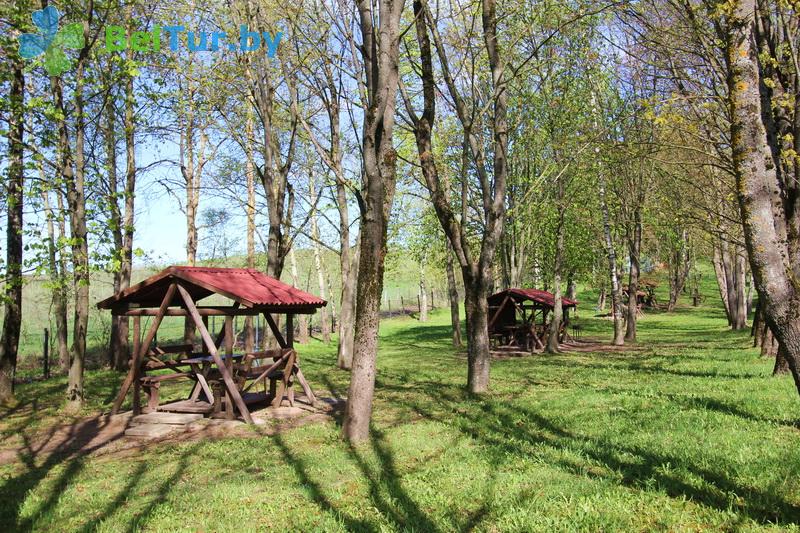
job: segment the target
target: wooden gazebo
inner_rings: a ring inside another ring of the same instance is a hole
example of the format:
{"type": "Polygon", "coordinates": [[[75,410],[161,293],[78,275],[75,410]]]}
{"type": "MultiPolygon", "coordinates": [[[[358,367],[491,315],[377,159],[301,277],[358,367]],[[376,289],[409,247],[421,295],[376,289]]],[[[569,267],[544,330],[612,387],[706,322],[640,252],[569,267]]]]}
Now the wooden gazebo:
{"type": "Polygon", "coordinates": [[[135,415],[141,411],[140,392],[144,387],[149,395],[147,410],[212,414],[224,412],[226,417],[233,418],[235,409],[247,423],[253,422],[247,405],[267,401],[279,406],[285,398],[294,405],[294,381],[299,383],[308,401],[313,404],[317,401],[300,368],[299,361],[293,346],[293,318],[295,314],[311,314],[328,302],[252,269],[172,266],[149,278],[98,303],[98,308],[111,310],[113,315],[131,317],[133,322],[133,343],[130,369],[113,404],[112,413],[118,412],[129,390],[133,387],[133,410],[135,415]],[[235,343],[233,321],[234,316],[254,316],[263,315],[277,342],[278,349],[234,354],[235,343]],[[202,347],[198,353],[191,344],[160,346],[154,343],[164,316],[187,316],[199,332],[202,347]],[[186,400],[160,405],[158,395],[161,382],[181,379],[193,381],[191,393],[186,400]],[[219,295],[231,301],[230,305],[198,305],[199,301],[212,295],[219,295]],[[224,316],[224,325],[213,338],[208,325],[210,316],[224,316]],[[141,317],[153,317],[146,335],[141,339],[141,317]],[[275,314],[284,315],[285,337],[281,332],[275,314]],[[264,383],[264,393],[249,392],[257,383],[264,383]]]}
{"type": "MultiPolygon", "coordinates": [[[[490,338],[506,344],[523,348],[527,350],[542,349],[549,329],[548,316],[553,310],[555,303],[555,296],[550,292],[538,289],[518,288],[511,288],[488,296],[489,320],[488,327],[490,338]]],[[[565,333],[570,309],[577,307],[578,301],[562,297],[562,304],[565,314],[565,319],[562,323],[562,330],[559,335],[560,341],[565,333]]]]}

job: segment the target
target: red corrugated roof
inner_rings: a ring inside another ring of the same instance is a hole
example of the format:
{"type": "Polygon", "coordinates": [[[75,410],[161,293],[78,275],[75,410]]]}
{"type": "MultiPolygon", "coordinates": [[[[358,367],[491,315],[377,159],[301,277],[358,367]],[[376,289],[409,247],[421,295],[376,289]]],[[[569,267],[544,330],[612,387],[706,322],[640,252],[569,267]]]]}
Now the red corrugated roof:
{"type": "MultiPolygon", "coordinates": [[[[247,307],[270,307],[317,308],[327,305],[326,301],[253,269],[171,266],[159,273],[97,304],[99,308],[108,308],[125,303],[136,304],[141,307],[158,306],[163,298],[169,285],[176,279],[182,280],[195,301],[214,294],[219,294],[238,302],[247,307]]],[[[177,299],[172,304],[177,305],[177,299]]]]}
{"type": "MultiPolygon", "coordinates": [[[[555,296],[551,293],[547,291],[535,289],[511,288],[496,293],[489,297],[489,300],[499,305],[505,297],[510,294],[516,301],[525,300],[530,300],[545,305],[549,307],[553,307],[555,302],[555,296]]],[[[562,306],[567,307],[578,306],[578,301],[562,297],[562,306]]]]}

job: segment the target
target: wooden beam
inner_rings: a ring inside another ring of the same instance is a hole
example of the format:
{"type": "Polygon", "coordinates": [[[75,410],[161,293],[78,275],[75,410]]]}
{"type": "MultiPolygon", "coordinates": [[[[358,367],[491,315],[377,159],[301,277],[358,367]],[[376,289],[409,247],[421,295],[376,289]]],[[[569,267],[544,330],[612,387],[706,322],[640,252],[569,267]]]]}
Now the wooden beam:
{"type": "Polygon", "coordinates": [[[133,316],[133,348],[132,352],[135,356],[139,351],[141,343],[141,319],[137,316],[133,316]]]}
{"type": "Polygon", "coordinates": [[[132,365],[112,406],[112,415],[117,413],[130,387],[139,377],[141,363],[153,340],[163,318],[164,314],[176,292],[177,285],[173,282],[168,289],[162,301],[159,311],[150,327],[144,341],[134,355],[132,365]]]}
{"type": "Polygon", "coordinates": [[[281,333],[279,328],[270,314],[265,312],[264,315],[266,321],[270,328],[278,343],[281,348],[289,348],[288,344],[281,333]]]}
{"type": "Polygon", "coordinates": [[[253,422],[251,415],[238,390],[227,367],[220,357],[218,353],[215,345],[208,330],[203,323],[202,318],[194,304],[190,295],[186,289],[180,285],[177,285],[177,289],[184,301],[186,308],[189,312],[205,343],[209,348],[210,354],[223,378],[224,384],[230,395],[246,422],[252,424],[253,422]]]}
{"type": "Polygon", "coordinates": [[[500,313],[505,306],[510,297],[511,296],[507,295],[489,322],[488,327],[487,326],[488,331],[492,331],[492,328],[494,324],[500,313]]]}
{"type": "Polygon", "coordinates": [[[286,352],[276,361],[269,367],[256,377],[248,386],[244,388],[244,392],[247,392],[252,386],[268,377],[268,375],[279,369],[282,364],[285,364],[286,359],[289,357],[289,352],[286,352]]]}
{"type": "MultiPolygon", "coordinates": [[[[219,332],[216,338],[215,345],[218,350],[221,346],[223,341],[226,337],[227,333],[226,334],[226,329],[228,322],[227,318],[226,319],[221,327],[219,332]]],[[[239,308],[239,302],[235,302],[232,308],[232,312],[239,308]]],[[[230,314],[225,316],[227,317],[231,317],[234,316],[230,314]]]]}
{"type": "Polygon", "coordinates": [[[294,332],[293,318],[293,314],[287,312],[286,319],[286,343],[288,348],[293,348],[294,332]]]}
{"type": "Polygon", "coordinates": [[[225,318],[225,319],[222,331],[222,339],[218,339],[218,342],[221,342],[224,338],[225,344],[226,355],[232,355],[233,353],[234,340],[233,321],[233,317],[229,316],[225,318]]]}

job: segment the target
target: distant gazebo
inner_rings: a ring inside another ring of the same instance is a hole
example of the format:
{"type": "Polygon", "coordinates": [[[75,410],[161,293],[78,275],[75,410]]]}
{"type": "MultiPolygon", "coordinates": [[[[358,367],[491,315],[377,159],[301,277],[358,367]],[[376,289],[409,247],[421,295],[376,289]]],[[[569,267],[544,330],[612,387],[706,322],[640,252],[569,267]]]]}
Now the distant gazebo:
{"type": "MultiPolygon", "coordinates": [[[[513,346],[532,351],[536,349],[543,349],[545,340],[549,329],[548,317],[554,308],[555,302],[555,297],[552,293],[543,290],[526,288],[510,288],[492,295],[488,297],[489,320],[488,327],[490,338],[507,346],[513,346]]],[[[565,319],[562,323],[559,335],[559,342],[564,337],[570,309],[576,308],[578,304],[577,300],[561,297],[562,304],[565,314],[565,319]]]]}
{"type": "Polygon", "coordinates": [[[253,423],[248,405],[265,401],[278,406],[285,400],[294,405],[294,380],[299,383],[309,403],[315,403],[316,399],[300,368],[298,357],[293,345],[293,318],[295,314],[312,314],[328,302],[252,269],[171,266],[153,276],[98,303],[98,308],[110,310],[114,316],[132,317],[133,346],[130,369],[113,404],[112,413],[118,412],[129,390],[133,387],[133,410],[135,415],[141,411],[140,392],[143,387],[148,394],[147,410],[210,414],[218,414],[224,411],[226,417],[232,419],[237,411],[246,422],[253,423]],[[234,316],[254,316],[262,313],[280,349],[234,354],[234,316]],[[191,344],[159,345],[154,343],[164,316],[188,316],[201,335],[201,350],[196,352],[191,344]],[[159,405],[159,390],[161,383],[170,380],[188,380],[193,383],[189,397],[185,400],[159,405]],[[230,300],[231,305],[198,305],[199,301],[212,295],[219,295],[230,300]],[[209,330],[208,321],[210,316],[224,316],[224,325],[214,337],[209,330]],[[143,316],[153,318],[147,333],[141,340],[141,320],[143,316]],[[284,315],[286,328],[283,336],[274,315],[284,315]],[[264,392],[250,392],[257,383],[264,383],[264,392]]]}

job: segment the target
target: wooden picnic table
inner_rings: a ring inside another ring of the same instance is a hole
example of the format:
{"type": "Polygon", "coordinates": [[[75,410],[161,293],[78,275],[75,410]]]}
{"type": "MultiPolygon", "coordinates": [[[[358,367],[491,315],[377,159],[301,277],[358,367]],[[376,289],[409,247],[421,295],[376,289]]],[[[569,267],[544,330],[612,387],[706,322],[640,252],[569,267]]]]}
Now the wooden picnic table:
{"type": "MultiPolygon", "coordinates": [[[[188,364],[191,370],[190,377],[196,382],[192,389],[187,401],[194,402],[202,401],[200,398],[201,391],[205,396],[205,401],[211,404],[212,411],[217,412],[221,411],[221,394],[214,394],[214,389],[219,390],[221,376],[212,376],[214,358],[210,355],[193,355],[192,357],[180,360],[180,364],[188,364]]],[[[219,356],[229,369],[232,368],[232,362],[240,360],[246,356],[243,354],[226,354],[219,356]]],[[[226,410],[230,405],[228,401],[226,410]]]]}
{"type": "MultiPolygon", "coordinates": [[[[226,418],[234,418],[233,403],[225,389],[221,370],[217,368],[214,357],[209,354],[195,354],[178,360],[162,361],[152,354],[144,368],[141,382],[149,391],[148,409],[183,412],[220,413],[224,404],[226,418]],[[186,400],[159,405],[159,389],[162,381],[185,379],[196,382],[186,400]],[[167,374],[147,375],[146,370],[169,369],[173,372],[167,374]]],[[[246,404],[269,401],[277,407],[285,397],[290,405],[294,406],[294,380],[298,381],[309,401],[313,404],[316,399],[300,369],[297,354],[294,349],[286,348],[241,354],[219,354],[218,357],[232,376],[237,389],[246,404]],[[249,392],[259,381],[264,383],[264,393],[249,392]],[[253,366],[256,360],[266,360],[270,363],[253,366]]]]}

